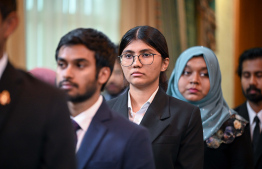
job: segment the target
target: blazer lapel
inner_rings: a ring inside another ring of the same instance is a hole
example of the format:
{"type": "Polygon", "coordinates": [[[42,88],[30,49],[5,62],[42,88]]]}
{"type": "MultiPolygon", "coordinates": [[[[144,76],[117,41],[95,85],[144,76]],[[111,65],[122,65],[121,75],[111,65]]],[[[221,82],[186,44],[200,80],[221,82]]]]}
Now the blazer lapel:
{"type": "Polygon", "coordinates": [[[257,166],[255,165],[259,162],[258,161],[262,155],[262,134],[261,132],[259,139],[258,143],[259,141],[259,143],[255,152],[254,153],[254,157],[253,155],[254,159],[254,166],[257,166]]]}
{"type": "Polygon", "coordinates": [[[128,93],[129,89],[127,90],[121,95],[117,97],[117,100],[115,104],[114,103],[114,107],[112,107],[113,110],[117,112],[117,113],[122,115],[127,118],[128,118],[128,93]]]}
{"type": "MultiPolygon", "coordinates": [[[[169,124],[171,119],[168,117],[170,117],[169,106],[169,98],[165,93],[162,88],[159,88],[159,89],[156,95],[145,114],[140,124],[141,125],[145,127],[149,130],[151,141],[153,142],[157,137],[169,124]]],[[[128,90],[122,95],[117,97],[117,100],[112,108],[114,110],[120,114],[121,114],[127,118],[128,118],[128,90]]]]}
{"type": "Polygon", "coordinates": [[[238,114],[242,116],[242,117],[248,121],[250,121],[249,118],[249,116],[246,104],[248,104],[246,102],[242,104],[239,109],[238,114]]]}
{"type": "Polygon", "coordinates": [[[106,134],[107,132],[107,127],[102,123],[105,121],[110,120],[111,116],[111,114],[108,107],[107,106],[104,99],[103,100],[103,101],[95,116],[94,116],[86,133],[83,139],[80,147],[76,155],[77,156],[78,164],[78,169],[83,169],[91,159],[94,154],[96,149],[99,145],[106,134]]]}
{"type": "Polygon", "coordinates": [[[2,75],[0,82],[0,93],[5,90],[9,92],[10,96],[10,103],[5,105],[1,105],[0,103],[0,133],[2,129],[5,122],[7,121],[8,115],[10,113],[10,109],[15,106],[15,104],[18,99],[21,92],[21,85],[19,85],[22,81],[22,77],[18,74],[14,67],[8,62],[7,66],[2,75]]]}
{"type": "MultiPolygon", "coordinates": [[[[258,146],[255,152],[254,153],[253,157],[254,159],[254,166],[256,166],[258,162],[258,161],[262,155],[262,138],[262,134],[261,132],[259,139],[259,143],[261,143],[261,144],[258,144],[258,146]]],[[[238,113],[247,120],[250,121],[248,112],[246,104],[246,102],[240,106],[239,111],[238,113]]],[[[250,124],[248,123],[246,127],[247,127],[245,131],[246,132],[247,132],[250,139],[251,139],[250,132],[250,124]]]]}
{"type": "Polygon", "coordinates": [[[143,118],[140,124],[148,129],[150,134],[150,138],[152,142],[156,139],[159,134],[169,125],[171,118],[168,117],[170,117],[169,106],[169,98],[161,88],[160,87],[153,101],[150,105],[143,118]]]}

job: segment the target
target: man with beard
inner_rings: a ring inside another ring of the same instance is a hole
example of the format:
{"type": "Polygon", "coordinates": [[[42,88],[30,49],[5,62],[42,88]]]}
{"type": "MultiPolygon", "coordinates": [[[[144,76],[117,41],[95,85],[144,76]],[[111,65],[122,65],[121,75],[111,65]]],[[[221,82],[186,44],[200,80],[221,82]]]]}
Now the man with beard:
{"type": "Polygon", "coordinates": [[[119,57],[116,57],[116,58],[113,71],[112,74],[109,79],[105,87],[105,89],[102,93],[102,94],[107,101],[114,98],[123,93],[124,93],[125,90],[128,82],[125,80],[122,69],[120,64],[119,57]]]}
{"type": "Polygon", "coordinates": [[[142,127],[130,122],[120,115],[111,111],[103,98],[100,94],[110,76],[115,60],[115,48],[113,43],[101,32],[91,29],[78,28],[64,35],[61,39],[56,50],[57,72],[57,82],[58,87],[65,91],[69,98],[68,102],[71,113],[72,121],[76,131],[76,153],[78,169],[87,168],[128,169],[144,168],[149,169],[154,168],[154,164],[152,150],[149,138],[149,134],[146,129],[142,127]]]}
{"type": "Polygon", "coordinates": [[[262,169],[262,136],[261,132],[262,126],[262,72],[262,48],[253,48],[248,50],[247,50],[241,55],[239,59],[238,74],[240,76],[243,93],[247,100],[245,103],[239,106],[235,109],[239,114],[249,121],[249,125],[247,128],[249,134],[250,132],[250,137],[252,142],[254,161],[254,165],[256,169],[262,169]]]}

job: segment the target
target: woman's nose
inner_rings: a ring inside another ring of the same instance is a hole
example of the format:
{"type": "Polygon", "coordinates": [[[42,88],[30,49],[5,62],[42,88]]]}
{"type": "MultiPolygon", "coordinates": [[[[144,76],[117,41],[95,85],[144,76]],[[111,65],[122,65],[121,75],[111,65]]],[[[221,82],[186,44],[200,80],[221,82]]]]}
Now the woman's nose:
{"type": "Polygon", "coordinates": [[[139,59],[139,55],[134,55],[133,62],[132,66],[135,67],[141,67],[142,65],[139,59]]]}
{"type": "Polygon", "coordinates": [[[199,75],[197,73],[193,73],[191,76],[190,83],[193,84],[199,84],[199,75]]]}

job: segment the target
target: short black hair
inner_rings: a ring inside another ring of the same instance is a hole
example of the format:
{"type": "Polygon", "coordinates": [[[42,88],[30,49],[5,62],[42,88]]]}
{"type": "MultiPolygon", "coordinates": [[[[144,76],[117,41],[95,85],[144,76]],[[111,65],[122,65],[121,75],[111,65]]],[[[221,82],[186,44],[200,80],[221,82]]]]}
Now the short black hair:
{"type": "MultiPolygon", "coordinates": [[[[59,51],[62,46],[68,46],[79,45],[79,44],[83,45],[90,50],[94,51],[95,53],[96,66],[97,76],[99,71],[102,67],[109,67],[112,73],[116,56],[117,55],[115,46],[107,36],[101,32],[91,28],[78,28],[71,31],[62,37],[59,42],[57,49],[56,47],[56,52],[55,57],[57,61],[59,51]]],[[[102,90],[103,90],[105,85],[104,83],[101,89],[102,90]]]]}
{"type": "Polygon", "coordinates": [[[16,0],[0,0],[0,10],[2,18],[2,20],[5,20],[8,15],[12,12],[17,10],[17,4],[16,0]]]}
{"type": "MultiPolygon", "coordinates": [[[[165,58],[169,58],[168,48],[166,40],[163,34],[157,29],[147,25],[145,26],[138,26],[133,28],[126,32],[124,36],[122,37],[119,48],[119,55],[121,55],[124,49],[134,40],[141,40],[145,43],[152,47],[160,53],[162,58],[165,59],[165,58]]],[[[160,72],[159,82],[159,86],[163,88],[166,92],[168,86],[167,77],[165,72],[160,72]]]]}
{"type": "Polygon", "coordinates": [[[237,70],[238,75],[241,79],[242,71],[243,62],[247,60],[251,60],[259,58],[262,58],[262,48],[260,47],[256,47],[258,48],[253,48],[246,50],[240,55],[239,60],[239,64],[237,70]]]}

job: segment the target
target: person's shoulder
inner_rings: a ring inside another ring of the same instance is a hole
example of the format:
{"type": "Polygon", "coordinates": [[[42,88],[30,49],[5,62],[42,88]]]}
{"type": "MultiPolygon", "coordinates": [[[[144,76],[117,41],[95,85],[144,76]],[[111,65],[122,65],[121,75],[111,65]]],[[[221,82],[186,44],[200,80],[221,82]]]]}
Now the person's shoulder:
{"type": "Polygon", "coordinates": [[[54,86],[53,86],[42,81],[34,77],[30,74],[22,70],[19,70],[18,68],[17,73],[18,71],[20,78],[21,76],[21,81],[23,88],[23,90],[27,92],[29,96],[30,95],[40,95],[43,99],[43,97],[47,96],[50,98],[60,96],[64,96],[64,92],[63,92],[54,86]]]}
{"type": "Polygon", "coordinates": [[[171,96],[167,95],[169,97],[170,105],[174,107],[186,110],[189,110],[198,109],[198,107],[192,104],[178,99],[171,96]]]}
{"type": "Polygon", "coordinates": [[[122,128],[121,129],[121,130],[130,131],[146,131],[146,128],[140,125],[137,125],[137,124],[130,121],[125,117],[111,110],[111,111],[113,118],[114,119],[112,119],[114,123],[118,125],[118,127],[122,128]]]}
{"type": "Polygon", "coordinates": [[[107,101],[108,106],[112,108],[114,105],[119,103],[119,102],[124,100],[126,96],[125,94],[122,94],[120,95],[115,98],[111,99],[107,101]]]}
{"type": "Polygon", "coordinates": [[[234,108],[233,109],[238,112],[240,111],[238,110],[245,108],[246,106],[246,100],[245,102],[241,104],[234,108]]]}

